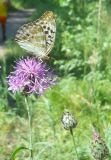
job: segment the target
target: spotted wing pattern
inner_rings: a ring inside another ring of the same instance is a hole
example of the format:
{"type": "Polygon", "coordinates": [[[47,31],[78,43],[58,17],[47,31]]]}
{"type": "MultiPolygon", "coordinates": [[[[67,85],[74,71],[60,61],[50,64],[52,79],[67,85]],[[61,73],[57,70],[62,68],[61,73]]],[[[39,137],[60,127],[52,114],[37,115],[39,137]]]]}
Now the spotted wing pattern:
{"type": "Polygon", "coordinates": [[[54,45],[55,40],[56,26],[55,18],[53,12],[49,11],[46,11],[38,20],[25,24],[18,29],[15,39],[18,44],[23,48],[29,52],[30,52],[36,55],[37,57],[42,58],[44,57],[50,52],[54,45]]]}

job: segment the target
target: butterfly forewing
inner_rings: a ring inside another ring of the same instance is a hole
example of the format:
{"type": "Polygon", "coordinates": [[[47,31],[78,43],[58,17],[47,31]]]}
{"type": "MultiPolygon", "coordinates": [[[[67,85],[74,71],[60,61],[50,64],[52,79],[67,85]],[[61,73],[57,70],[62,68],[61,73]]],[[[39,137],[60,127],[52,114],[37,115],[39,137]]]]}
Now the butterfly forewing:
{"type": "Polygon", "coordinates": [[[46,56],[51,50],[54,44],[55,40],[56,25],[54,16],[53,12],[49,11],[47,11],[37,20],[33,22],[26,24],[20,27],[18,31],[17,32],[16,37],[15,39],[20,46],[29,52],[31,52],[35,54],[36,56],[41,58],[46,56]]]}
{"type": "Polygon", "coordinates": [[[47,13],[46,11],[40,19],[40,22],[46,37],[46,43],[47,49],[47,53],[50,52],[50,51],[52,48],[54,44],[55,40],[56,26],[55,18],[53,12],[49,11],[47,11],[47,13]]]}

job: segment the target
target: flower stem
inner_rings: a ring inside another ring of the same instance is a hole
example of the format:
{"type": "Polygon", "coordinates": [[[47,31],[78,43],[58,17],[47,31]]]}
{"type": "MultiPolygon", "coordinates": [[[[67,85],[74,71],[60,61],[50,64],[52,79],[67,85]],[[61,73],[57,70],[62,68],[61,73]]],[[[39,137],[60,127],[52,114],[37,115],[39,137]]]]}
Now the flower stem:
{"type": "Polygon", "coordinates": [[[32,118],[31,109],[29,105],[28,104],[27,98],[25,96],[25,102],[27,109],[28,116],[29,130],[29,144],[30,156],[30,160],[33,160],[33,150],[32,137],[32,118]]]}
{"type": "Polygon", "coordinates": [[[52,130],[53,130],[54,139],[56,140],[57,136],[56,138],[56,132],[55,123],[54,119],[52,115],[52,108],[50,104],[49,105],[49,109],[51,121],[52,130]]]}
{"type": "Polygon", "coordinates": [[[77,159],[78,160],[79,160],[79,158],[78,153],[76,148],[75,141],[72,128],[70,128],[70,133],[72,137],[73,141],[73,144],[74,146],[77,159]]]}
{"type": "Polygon", "coordinates": [[[97,33],[97,39],[99,44],[100,33],[100,29],[101,21],[100,23],[101,19],[101,12],[102,4],[102,0],[99,0],[98,9],[98,20],[97,33]]]}

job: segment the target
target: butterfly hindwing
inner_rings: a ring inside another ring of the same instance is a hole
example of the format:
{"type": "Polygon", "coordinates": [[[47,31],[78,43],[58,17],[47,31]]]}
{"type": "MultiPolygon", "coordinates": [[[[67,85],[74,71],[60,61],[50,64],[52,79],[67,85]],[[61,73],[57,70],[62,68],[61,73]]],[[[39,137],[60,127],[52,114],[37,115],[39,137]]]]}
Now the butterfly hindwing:
{"type": "Polygon", "coordinates": [[[18,31],[16,35],[16,40],[20,46],[29,52],[33,52],[35,54],[39,57],[40,56],[46,52],[46,44],[45,35],[44,35],[42,27],[37,25],[36,27],[36,25],[32,25],[29,23],[26,25],[21,27],[18,31]]]}
{"type": "Polygon", "coordinates": [[[54,16],[52,12],[51,11],[47,11],[37,20],[33,22],[26,24],[22,26],[21,26],[17,32],[16,37],[15,39],[20,46],[29,52],[31,52],[36,55],[36,56],[41,58],[47,55],[51,50],[54,44],[55,39],[56,25],[54,16]]]}

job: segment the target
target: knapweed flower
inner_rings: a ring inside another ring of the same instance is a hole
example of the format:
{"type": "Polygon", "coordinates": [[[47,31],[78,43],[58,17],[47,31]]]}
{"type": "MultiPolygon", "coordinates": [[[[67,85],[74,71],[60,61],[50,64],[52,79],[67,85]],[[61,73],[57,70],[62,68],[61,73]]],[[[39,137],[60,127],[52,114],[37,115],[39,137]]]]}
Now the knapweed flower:
{"type": "Polygon", "coordinates": [[[54,77],[51,71],[49,71],[49,70],[44,63],[39,60],[38,60],[34,58],[30,58],[28,57],[24,59],[20,59],[16,64],[14,72],[11,73],[8,77],[9,90],[10,90],[14,93],[18,91],[22,92],[26,94],[37,93],[39,95],[43,94],[46,89],[50,87],[50,85],[56,84],[55,83],[55,75],[54,77]]]}
{"type": "Polygon", "coordinates": [[[105,142],[101,137],[99,134],[100,133],[94,132],[93,135],[93,139],[91,147],[91,151],[92,155],[93,156],[95,160],[103,160],[107,158],[109,154],[109,152],[108,147],[107,147],[105,142]]]}
{"type": "Polygon", "coordinates": [[[77,121],[72,115],[69,111],[65,111],[61,119],[62,124],[64,128],[64,129],[69,130],[70,130],[76,127],[77,125],[77,121]]]}

